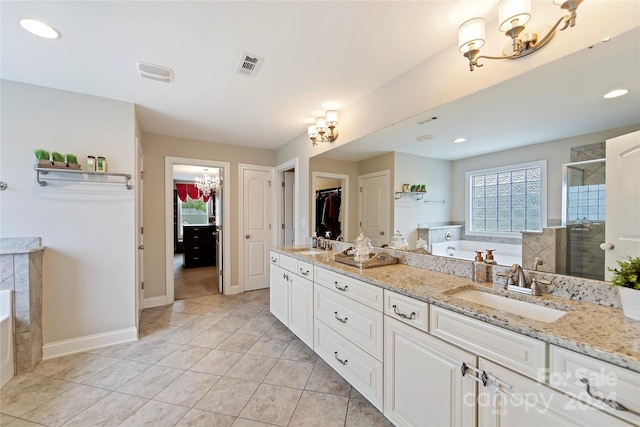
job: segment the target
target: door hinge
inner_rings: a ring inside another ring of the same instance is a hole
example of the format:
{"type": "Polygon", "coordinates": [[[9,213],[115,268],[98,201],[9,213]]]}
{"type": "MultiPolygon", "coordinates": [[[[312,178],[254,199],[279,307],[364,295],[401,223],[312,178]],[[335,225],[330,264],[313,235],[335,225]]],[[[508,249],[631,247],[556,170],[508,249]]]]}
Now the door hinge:
{"type": "Polygon", "coordinates": [[[143,235],[144,233],[144,228],[142,227],[140,227],[140,234],[143,235]]]}
{"type": "Polygon", "coordinates": [[[140,171],[140,179],[143,180],[144,178],[144,173],[145,173],[144,171],[140,171]]]}
{"type": "Polygon", "coordinates": [[[219,270],[219,276],[223,276],[223,270],[219,270]]]}
{"type": "Polygon", "coordinates": [[[362,188],[364,187],[359,187],[359,192],[362,192],[362,188]]]}
{"type": "Polygon", "coordinates": [[[141,282],[141,289],[144,290],[144,282],[141,282]]]}
{"type": "Polygon", "coordinates": [[[269,230],[271,230],[271,224],[269,224],[269,230]]]}
{"type": "Polygon", "coordinates": [[[284,223],[282,225],[282,229],[285,229],[286,227],[284,223]]]}
{"type": "Polygon", "coordinates": [[[285,183],[283,180],[281,184],[283,188],[284,186],[285,188],[285,183]]]}
{"type": "Polygon", "coordinates": [[[269,188],[271,188],[271,182],[269,179],[268,184],[269,188]]]}

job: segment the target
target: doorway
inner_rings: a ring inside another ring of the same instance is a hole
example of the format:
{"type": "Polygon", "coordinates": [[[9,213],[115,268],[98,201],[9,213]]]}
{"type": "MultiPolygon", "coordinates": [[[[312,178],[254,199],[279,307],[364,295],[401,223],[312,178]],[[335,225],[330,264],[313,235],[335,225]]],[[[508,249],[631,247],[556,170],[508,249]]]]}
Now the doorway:
{"type": "Polygon", "coordinates": [[[274,169],[274,181],[279,189],[273,193],[274,199],[272,204],[275,227],[273,226],[272,241],[275,246],[288,246],[298,244],[301,238],[298,227],[299,209],[297,198],[299,185],[298,168],[298,159],[296,158],[278,165],[274,169]]]}
{"type": "Polygon", "coordinates": [[[339,237],[348,238],[348,221],[344,220],[348,217],[349,212],[348,208],[349,192],[349,175],[314,171],[312,173],[312,184],[311,227],[312,233],[315,232],[320,237],[327,237],[334,240],[339,237]]]}
{"type": "Polygon", "coordinates": [[[221,238],[228,235],[230,205],[228,191],[224,191],[225,183],[229,182],[229,163],[209,160],[183,158],[166,156],[165,161],[165,206],[166,268],[166,303],[170,304],[176,299],[181,299],[212,295],[218,293],[226,293],[226,283],[230,282],[230,277],[222,273],[230,271],[228,254],[230,250],[228,239],[221,238]],[[204,173],[219,180],[206,201],[202,193],[193,185],[195,176],[204,177],[204,173]],[[179,188],[175,184],[189,184],[179,188]]]}
{"type": "Polygon", "coordinates": [[[222,202],[220,195],[222,187],[220,177],[223,169],[191,165],[173,164],[173,171],[173,226],[174,256],[173,270],[174,278],[174,299],[179,300],[210,296],[219,293],[219,273],[217,255],[218,229],[222,222],[219,213],[222,202]],[[198,187],[196,180],[200,180],[203,186],[198,187]]]}

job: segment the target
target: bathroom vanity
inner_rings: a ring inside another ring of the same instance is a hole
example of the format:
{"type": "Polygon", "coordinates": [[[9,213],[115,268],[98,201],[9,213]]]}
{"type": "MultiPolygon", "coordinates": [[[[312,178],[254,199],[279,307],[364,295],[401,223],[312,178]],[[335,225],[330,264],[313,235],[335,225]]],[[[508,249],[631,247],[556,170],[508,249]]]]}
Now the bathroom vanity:
{"type": "Polygon", "coordinates": [[[479,426],[542,425],[639,425],[640,418],[640,351],[637,347],[640,323],[625,318],[620,309],[550,295],[536,296],[507,294],[492,287],[475,286],[469,278],[401,264],[369,269],[359,269],[334,262],[334,253],[291,248],[274,248],[271,252],[271,311],[390,420],[400,426],[448,425],[479,426]],[[476,296],[490,295],[506,305],[504,309],[492,308],[476,296]]]}

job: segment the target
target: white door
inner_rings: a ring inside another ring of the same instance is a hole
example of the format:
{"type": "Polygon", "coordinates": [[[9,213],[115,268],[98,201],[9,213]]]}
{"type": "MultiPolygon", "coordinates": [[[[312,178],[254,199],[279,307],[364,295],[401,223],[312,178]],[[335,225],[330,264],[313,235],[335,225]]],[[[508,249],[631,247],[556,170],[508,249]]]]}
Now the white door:
{"type": "Polygon", "coordinates": [[[605,280],[611,280],[611,272],[607,269],[617,267],[616,260],[625,260],[627,256],[640,257],[640,130],[632,133],[607,140],[606,145],[606,211],[605,244],[609,244],[612,249],[605,251],[605,280]]]}
{"type": "Polygon", "coordinates": [[[136,188],[136,222],[137,244],[137,250],[136,269],[137,273],[136,290],[136,325],[139,326],[139,322],[142,311],[144,307],[144,271],[143,267],[144,255],[144,251],[143,202],[143,151],[139,140],[136,136],[137,153],[136,188]]]}
{"type": "Polygon", "coordinates": [[[283,193],[282,201],[283,200],[283,222],[282,224],[283,234],[282,245],[294,245],[295,236],[294,235],[294,179],[295,175],[293,170],[283,171],[282,189],[283,193]]]}
{"type": "Polygon", "coordinates": [[[288,326],[288,287],[289,273],[279,266],[271,264],[270,275],[270,312],[286,326],[288,326]]]}
{"type": "Polygon", "coordinates": [[[389,243],[390,225],[390,185],[389,170],[359,176],[359,203],[358,208],[360,232],[363,232],[370,239],[373,246],[379,246],[389,243]]]}
{"type": "Polygon", "coordinates": [[[241,200],[242,224],[242,254],[240,262],[242,268],[244,291],[260,289],[269,287],[269,268],[268,257],[270,245],[271,225],[271,184],[272,168],[250,165],[239,165],[240,180],[242,188],[241,200]]]}
{"type": "Polygon", "coordinates": [[[476,367],[476,357],[423,332],[389,317],[385,315],[384,324],[385,331],[384,378],[384,415],[396,425],[411,426],[475,426],[476,384],[469,375],[463,377],[461,368],[463,361],[467,366],[476,367]]]}

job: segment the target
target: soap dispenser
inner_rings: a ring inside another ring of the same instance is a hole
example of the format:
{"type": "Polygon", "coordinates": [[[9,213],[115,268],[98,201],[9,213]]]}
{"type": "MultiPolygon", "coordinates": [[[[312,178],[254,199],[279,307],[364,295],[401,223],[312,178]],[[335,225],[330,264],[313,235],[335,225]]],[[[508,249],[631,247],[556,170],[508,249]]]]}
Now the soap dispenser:
{"type": "Polygon", "coordinates": [[[476,251],[475,250],[476,254],[473,267],[473,277],[474,283],[478,284],[486,282],[487,278],[487,265],[484,261],[482,255],[482,251],[476,251]]]}
{"type": "Polygon", "coordinates": [[[318,238],[317,237],[317,233],[315,232],[313,233],[312,242],[312,248],[317,248],[317,243],[318,238]]]}
{"type": "Polygon", "coordinates": [[[486,249],[485,263],[488,264],[492,265],[496,265],[498,263],[494,260],[493,253],[496,250],[494,249],[486,249]]]}

